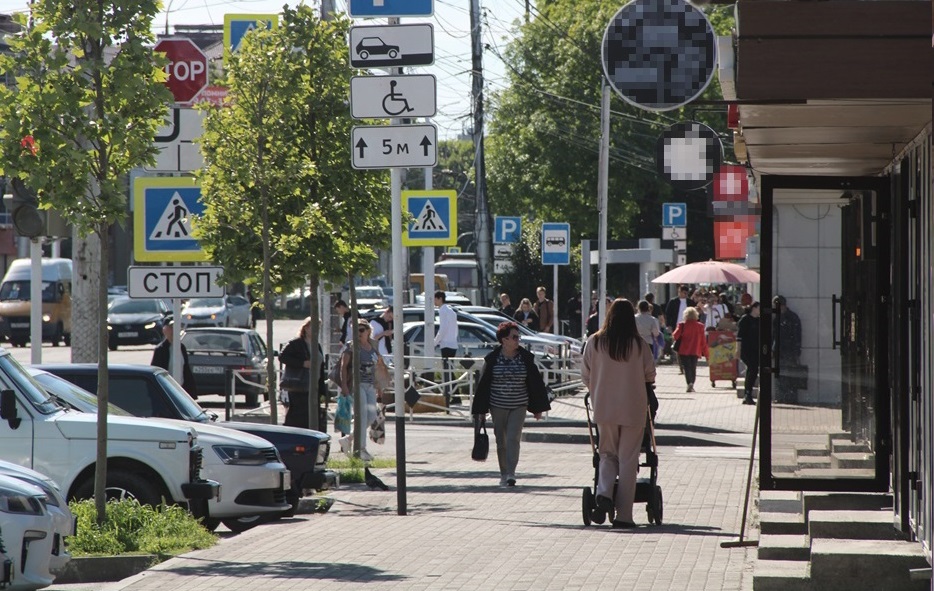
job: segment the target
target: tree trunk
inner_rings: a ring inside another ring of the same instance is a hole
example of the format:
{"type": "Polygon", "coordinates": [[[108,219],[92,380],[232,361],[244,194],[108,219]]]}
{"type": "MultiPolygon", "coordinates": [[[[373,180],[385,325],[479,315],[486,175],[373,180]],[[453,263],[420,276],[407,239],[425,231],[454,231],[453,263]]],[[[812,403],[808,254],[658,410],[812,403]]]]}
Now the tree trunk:
{"type": "Polygon", "coordinates": [[[72,330],[71,347],[73,363],[97,363],[100,349],[98,341],[100,337],[99,295],[102,285],[106,296],[106,275],[102,275],[100,267],[102,244],[102,237],[96,232],[91,232],[85,237],[81,237],[76,230],[74,238],[73,260],[74,268],[72,302],[72,330]]]}
{"type": "Polygon", "coordinates": [[[311,324],[310,368],[308,418],[308,426],[314,430],[321,430],[318,411],[321,397],[325,393],[319,392],[320,367],[322,360],[316,345],[319,341],[320,325],[320,312],[318,298],[318,291],[320,283],[320,277],[313,274],[310,278],[310,314],[311,324]]]}
{"type": "MultiPolygon", "coordinates": [[[[94,488],[95,505],[98,523],[103,524],[106,519],[106,500],[108,425],[107,421],[109,393],[107,314],[107,283],[105,279],[109,271],[109,252],[107,248],[100,248],[100,267],[97,286],[95,318],[97,327],[98,389],[97,438],[97,453],[94,488]]],[[[100,223],[95,233],[99,238],[109,236],[109,225],[100,223]]],[[[104,239],[99,239],[98,245],[107,241],[104,239]]]]}

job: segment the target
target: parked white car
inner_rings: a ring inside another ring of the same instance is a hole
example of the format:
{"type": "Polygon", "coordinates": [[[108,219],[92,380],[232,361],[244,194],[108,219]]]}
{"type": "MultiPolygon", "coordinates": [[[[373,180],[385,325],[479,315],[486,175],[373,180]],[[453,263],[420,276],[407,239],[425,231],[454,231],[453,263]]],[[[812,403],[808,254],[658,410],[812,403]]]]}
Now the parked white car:
{"type": "MultiPolygon", "coordinates": [[[[362,311],[377,308],[383,308],[389,305],[389,300],[385,295],[381,287],[377,285],[372,286],[360,286],[355,288],[356,301],[358,310],[362,311]]],[[[351,302],[348,298],[347,303],[351,302]]]]}
{"type": "Polygon", "coordinates": [[[53,519],[45,505],[45,493],[39,488],[11,476],[0,475],[0,548],[0,587],[8,591],[29,591],[50,586],[54,579],[51,570],[53,519]]]}
{"type": "MultiPolygon", "coordinates": [[[[202,472],[204,476],[221,484],[221,494],[207,503],[207,515],[203,522],[208,529],[214,529],[220,521],[232,531],[244,531],[262,522],[261,516],[277,515],[289,510],[290,506],[286,499],[286,493],[291,487],[291,474],[282,462],[276,449],[266,440],[250,434],[215,425],[204,423],[197,426],[200,443],[204,450],[202,472]]],[[[51,394],[70,407],[80,412],[97,414],[97,397],[61,377],[39,369],[30,367],[26,370],[51,394]]],[[[175,419],[149,418],[141,420],[183,427],[190,426],[187,422],[175,419]]],[[[129,417],[133,415],[111,404],[108,411],[111,415],[129,417]]]]}
{"type": "Polygon", "coordinates": [[[248,299],[239,295],[226,295],[220,298],[193,298],[186,303],[181,312],[181,324],[184,329],[190,326],[233,327],[250,328],[252,323],[251,312],[251,305],[248,299]]]}
{"type": "Polygon", "coordinates": [[[52,538],[50,568],[53,573],[61,570],[71,558],[64,543],[64,538],[75,534],[75,519],[69,508],[67,503],[58,486],[52,479],[38,472],[10,462],[0,460],[0,475],[16,478],[38,488],[44,493],[46,507],[52,518],[53,529],[52,538]]]}

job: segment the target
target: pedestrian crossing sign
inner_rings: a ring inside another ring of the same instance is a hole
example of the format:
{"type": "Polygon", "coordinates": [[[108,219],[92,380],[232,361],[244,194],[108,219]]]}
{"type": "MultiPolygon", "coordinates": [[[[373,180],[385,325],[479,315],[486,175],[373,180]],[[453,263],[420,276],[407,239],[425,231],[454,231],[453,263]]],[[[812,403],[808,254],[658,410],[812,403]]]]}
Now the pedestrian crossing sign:
{"type": "Polygon", "coordinates": [[[200,186],[193,177],[140,177],[134,181],[134,257],[136,261],[155,262],[195,262],[208,260],[200,242],[193,236],[192,227],[193,216],[202,215],[204,207],[200,200],[201,193],[200,186]]]}
{"type": "Polygon", "coordinates": [[[404,246],[457,246],[457,214],[456,191],[451,190],[402,191],[403,227],[402,241],[404,246]]]}

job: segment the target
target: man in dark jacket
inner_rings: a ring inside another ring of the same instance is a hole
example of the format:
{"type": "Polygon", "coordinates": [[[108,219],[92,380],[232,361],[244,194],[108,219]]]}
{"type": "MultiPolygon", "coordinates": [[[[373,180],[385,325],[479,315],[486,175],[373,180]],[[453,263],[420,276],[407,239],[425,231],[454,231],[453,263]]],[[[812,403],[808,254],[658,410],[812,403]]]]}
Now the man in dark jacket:
{"type": "MultiPolygon", "coordinates": [[[[162,330],[165,338],[154,350],[151,365],[165,369],[170,372],[172,371],[171,364],[171,353],[175,330],[174,323],[174,319],[170,316],[164,322],[162,330]]],[[[188,353],[186,347],[180,343],[181,354],[183,359],[182,370],[182,385],[186,392],[193,398],[198,398],[198,395],[196,383],[188,361],[188,353]]]]}

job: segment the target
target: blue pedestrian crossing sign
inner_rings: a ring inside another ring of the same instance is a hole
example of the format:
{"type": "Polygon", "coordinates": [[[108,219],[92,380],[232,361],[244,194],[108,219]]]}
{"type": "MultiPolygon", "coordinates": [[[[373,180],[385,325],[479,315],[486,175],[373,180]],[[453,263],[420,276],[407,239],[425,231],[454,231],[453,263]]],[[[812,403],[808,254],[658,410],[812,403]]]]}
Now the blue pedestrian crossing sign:
{"type": "Polygon", "coordinates": [[[348,11],[351,17],[400,17],[423,16],[433,16],[433,0],[348,0],[348,11]]]}
{"type": "Polygon", "coordinates": [[[687,223],[687,208],[686,203],[663,203],[663,227],[686,227],[687,223]]]}
{"type": "Polygon", "coordinates": [[[519,242],[521,234],[521,217],[517,217],[496,216],[494,219],[494,231],[493,244],[507,244],[519,242]]]}
{"type": "Polygon", "coordinates": [[[456,190],[420,190],[420,191],[402,191],[403,228],[402,241],[404,246],[457,246],[457,211],[456,190]]]}
{"type": "Polygon", "coordinates": [[[230,52],[238,52],[243,38],[248,32],[259,27],[264,27],[268,29],[277,29],[279,16],[276,14],[224,14],[223,47],[230,52]]]}
{"type": "Polygon", "coordinates": [[[153,262],[195,262],[209,260],[198,240],[193,236],[192,225],[193,216],[203,215],[205,205],[200,201],[201,189],[196,180],[190,177],[144,177],[135,179],[133,192],[134,206],[134,257],[136,261],[153,262]]]}

